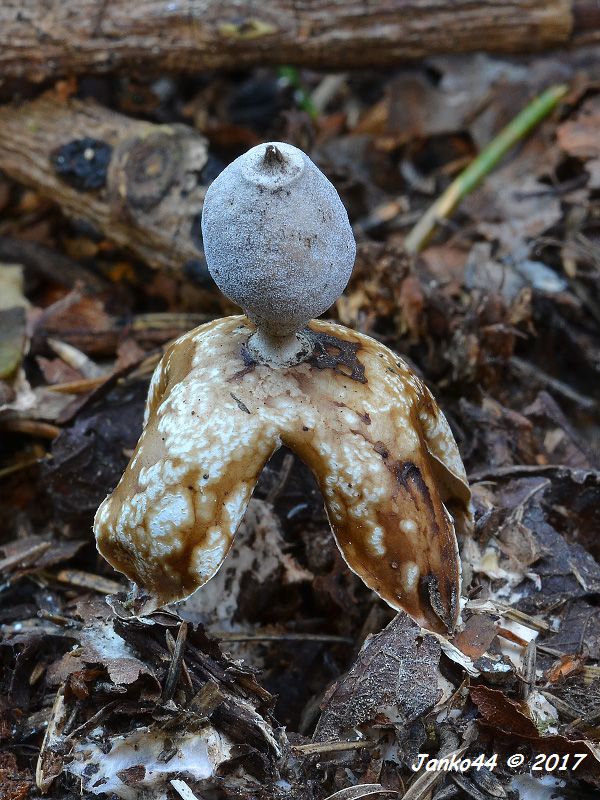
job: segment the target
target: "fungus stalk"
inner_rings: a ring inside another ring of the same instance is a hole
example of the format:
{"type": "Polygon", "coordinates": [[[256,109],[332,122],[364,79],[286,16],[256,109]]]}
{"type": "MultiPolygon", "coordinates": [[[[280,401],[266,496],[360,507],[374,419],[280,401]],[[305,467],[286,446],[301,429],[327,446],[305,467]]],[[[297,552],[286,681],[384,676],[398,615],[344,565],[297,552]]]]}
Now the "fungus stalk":
{"type": "Polygon", "coordinates": [[[375,340],[340,325],[315,319],[333,304],[349,280],[355,256],[355,244],[348,216],[335,188],[303,152],[288,144],[271,143],[253,148],[229,165],[206,191],[202,227],[207,266],[221,291],[242,308],[245,314],[213,321],[189,332],[170,346],[152,377],[142,436],[116,490],[99,506],[94,525],[99,550],[111,564],[153,596],[157,605],[185,598],[214,576],[226,556],[262,468],[278,447],[285,444],[307,464],[319,482],[334,536],[348,566],[392,607],[405,610],[424,627],[441,633],[453,630],[459,615],[460,567],[455,527],[469,528],[470,494],[464,469],[449,426],[426,387],[401,358],[375,340]]]}
{"type": "Polygon", "coordinates": [[[258,326],[256,331],[248,340],[248,350],[257,362],[277,366],[292,365],[301,361],[303,357],[311,352],[312,346],[309,340],[299,332],[278,336],[258,326]]]}

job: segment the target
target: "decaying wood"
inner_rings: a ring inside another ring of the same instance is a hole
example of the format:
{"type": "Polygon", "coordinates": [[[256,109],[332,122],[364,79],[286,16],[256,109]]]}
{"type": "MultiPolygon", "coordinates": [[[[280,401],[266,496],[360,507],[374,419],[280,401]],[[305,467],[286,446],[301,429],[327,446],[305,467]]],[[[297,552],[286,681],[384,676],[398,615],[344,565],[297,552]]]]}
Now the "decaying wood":
{"type": "Polygon", "coordinates": [[[583,2],[575,2],[573,5],[573,30],[574,36],[572,41],[579,46],[588,45],[600,41],[600,7],[597,2],[593,2],[590,0],[583,0],[583,2]]]}
{"type": "Polygon", "coordinates": [[[482,48],[499,52],[524,52],[567,43],[574,32],[574,21],[583,17],[573,9],[592,5],[571,0],[448,0],[391,0],[385,3],[368,3],[363,0],[316,0],[306,3],[283,0],[268,4],[255,0],[241,4],[233,0],[189,0],[185,3],[162,0],[146,0],[133,4],[125,0],[74,0],[68,3],[49,3],[38,0],[5,0],[0,6],[0,75],[37,80],[67,74],[111,71],[140,64],[146,69],[195,70],[286,63],[332,68],[384,65],[435,53],[466,52],[482,48]]]}
{"type": "Polygon", "coordinates": [[[35,242],[13,238],[0,236],[0,262],[20,264],[25,268],[27,274],[52,281],[69,288],[74,288],[77,283],[84,286],[91,293],[105,291],[108,282],[83,267],[63,254],[35,242]]]}
{"type": "Polygon", "coordinates": [[[202,275],[204,260],[200,237],[200,214],[206,188],[203,172],[208,160],[206,140],[184,125],[159,125],[135,120],[107,110],[92,102],[62,101],[51,92],[33,102],[0,108],[0,169],[13,178],[36,189],[40,194],[58,203],[68,216],[86,220],[115,243],[129,249],[152,267],[183,270],[192,277],[202,275]]]}

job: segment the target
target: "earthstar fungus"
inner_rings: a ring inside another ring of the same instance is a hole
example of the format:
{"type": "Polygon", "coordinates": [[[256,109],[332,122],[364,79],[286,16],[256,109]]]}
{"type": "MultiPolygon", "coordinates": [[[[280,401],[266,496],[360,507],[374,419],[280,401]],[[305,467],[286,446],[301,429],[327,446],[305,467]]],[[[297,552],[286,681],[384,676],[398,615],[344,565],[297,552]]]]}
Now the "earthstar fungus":
{"type": "Polygon", "coordinates": [[[115,567],[162,603],[184,599],[211,578],[223,563],[263,466],[281,445],[286,445],[310,467],[319,483],[335,539],[348,565],[393,608],[406,610],[420,625],[437,632],[453,631],[459,613],[460,563],[451,510],[458,525],[468,522],[470,493],[461,459],[447,421],[424,384],[396,354],[371,338],[336,324],[314,319],[333,303],[348,283],[355,255],[355,244],[346,211],[334,187],[303,152],[285,143],[256,146],[232,163],[215,180],[206,194],[202,225],[208,268],[222,291],[242,308],[246,314],[215,320],[185,334],[169,347],[152,377],[142,435],[117,489],[99,506],[94,525],[99,552],[115,567]]]}

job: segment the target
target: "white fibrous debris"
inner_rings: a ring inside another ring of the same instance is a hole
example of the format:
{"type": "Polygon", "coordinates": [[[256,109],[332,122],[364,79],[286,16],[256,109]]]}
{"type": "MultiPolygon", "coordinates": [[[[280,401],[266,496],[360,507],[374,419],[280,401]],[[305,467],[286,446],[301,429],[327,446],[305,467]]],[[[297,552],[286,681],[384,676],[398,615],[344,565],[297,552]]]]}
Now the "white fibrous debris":
{"type": "Polygon", "coordinates": [[[476,677],[480,675],[480,672],[475,665],[472,659],[461,651],[444,636],[438,635],[434,632],[432,632],[438,640],[444,653],[450,660],[464,668],[469,675],[476,677]]]}
{"type": "Polygon", "coordinates": [[[462,552],[463,560],[469,563],[470,567],[474,573],[482,574],[495,581],[503,581],[494,594],[494,599],[502,600],[508,605],[516,605],[523,595],[516,587],[522,586],[524,579],[539,580],[538,576],[532,573],[519,570],[505,568],[511,563],[506,559],[501,559],[501,553],[497,546],[490,544],[482,551],[478,543],[472,539],[466,539],[462,545],[462,552]]]}
{"type": "Polygon", "coordinates": [[[302,571],[301,567],[284,550],[285,546],[278,518],[269,504],[254,497],[250,501],[246,516],[237,533],[235,543],[226,561],[214,577],[190,597],[182,602],[180,609],[188,621],[199,622],[209,629],[236,631],[241,626],[234,621],[244,614],[244,609],[240,607],[240,595],[243,581],[250,577],[259,585],[271,580],[279,580],[281,575],[286,583],[312,580],[311,573],[302,571]]]}
{"type": "MultiPolygon", "coordinates": [[[[502,653],[509,658],[518,670],[522,670],[523,666],[525,651],[524,647],[516,642],[512,642],[504,637],[500,637],[500,645],[502,653]]],[[[539,632],[527,626],[508,618],[504,618],[502,624],[504,628],[528,643],[537,639],[539,632]]]]}
{"type": "Polygon", "coordinates": [[[170,781],[172,787],[183,800],[199,800],[196,796],[185,782],[179,779],[174,779],[170,781]]]}
{"type": "Polygon", "coordinates": [[[183,778],[196,781],[211,778],[220,764],[229,759],[232,746],[230,741],[208,724],[200,733],[189,733],[179,736],[172,731],[164,732],[147,728],[140,728],[130,733],[104,739],[99,728],[92,732],[88,741],[79,742],[72,751],[73,760],[64,767],[66,771],[81,778],[83,789],[95,795],[115,795],[126,800],[136,800],[145,796],[160,800],[167,797],[167,789],[172,778],[183,778]],[[176,748],[176,753],[166,760],[161,754],[176,748]]]}
{"type": "Polygon", "coordinates": [[[81,643],[89,650],[93,650],[98,656],[99,663],[106,663],[118,659],[136,659],[135,653],[131,647],[114,629],[112,620],[106,620],[96,619],[93,624],[83,628],[81,636],[81,643]]]}
{"type": "Polygon", "coordinates": [[[510,788],[517,791],[521,800],[563,800],[566,796],[562,790],[566,785],[565,781],[550,775],[541,775],[522,774],[513,777],[510,784],[510,788]]]}

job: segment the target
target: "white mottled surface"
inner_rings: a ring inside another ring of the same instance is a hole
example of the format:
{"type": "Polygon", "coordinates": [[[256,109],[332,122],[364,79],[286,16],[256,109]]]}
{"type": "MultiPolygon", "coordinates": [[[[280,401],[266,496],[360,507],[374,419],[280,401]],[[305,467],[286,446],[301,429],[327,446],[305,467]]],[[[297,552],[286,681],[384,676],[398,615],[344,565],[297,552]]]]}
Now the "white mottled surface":
{"type": "Polygon", "coordinates": [[[420,623],[437,631],[452,627],[458,613],[459,563],[454,528],[444,505],[446,501],[461,509],[462,518],[468,517],[468,487],[456,445],[441,414],[425,387],[397,356],[374,340],[338,325],[313,320],[309,326],[313,336],[322,336],[330,355],[347,346],[356,348],[355,367],[364,366],[364,382],[351,376],[348,364],[320,368],[312,361],[285,368],[243,363],[242,349],[255,328],[244,316],[216,320],[187,334],[170,347],[152,379],[146,415],[147,425],[119,486],[96,512],[95,531],[100,552],[116,567],[163,602],[185,598],[216,572],[228,552],[258,476],[267,460],[283,442],[308,464],[318,478],[336,540],[349,566],[393,607],[406,609],[420,623]]]}
{"type": "MultiPolygon", "coordinates": [[[[136,800],[141,797],[166,798],[168,785],[171,777],[185,777],[192,780],[203,780],[213,776],[218,766],[230,757],[233,744],[208,723],[200,733],[178,735],[171,731],[167,733],[147,728],[140,728],[124,735],[107,737],[108,752],[98,745],[93,736],[76,744],[72,752],[72,758],[64,769],[82,779],[82,788],[94,795],[114,795],[125,800],[136,800]],[[175,755],[166,762],[160,757],[162,752],[174,745],[176,749],[175,755]],[[124,771],[133,769],[138,771],[127,775],[124,771]]],[[[98,729],[94,733],[103,740],[102,731],[98,729]]]]}

